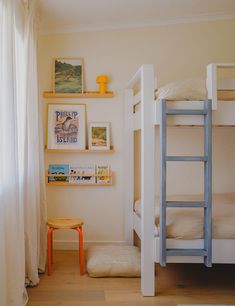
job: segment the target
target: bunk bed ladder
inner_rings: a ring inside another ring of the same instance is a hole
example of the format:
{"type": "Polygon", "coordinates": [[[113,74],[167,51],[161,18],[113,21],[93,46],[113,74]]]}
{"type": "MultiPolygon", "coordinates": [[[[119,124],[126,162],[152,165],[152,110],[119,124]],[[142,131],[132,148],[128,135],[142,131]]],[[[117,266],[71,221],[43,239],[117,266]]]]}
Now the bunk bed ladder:
{"type": "Polygon", "coordinates": [[[212,175],[212,147],[211,142],[212,128],[211,109],[212,107],[211,100],[204,101],[204,109],[175,109],[167,108],[166,104],[166,100],[161,100],[160,144],[160,157],[161,177],[160,200],[160,265],[165,267],[168,256],[200,256],[204,257],[204,262],[207,267],[211,267],[212,263],[212,223],[211,219],[212,175]],[[173,249],[167,248],[166,240],[166,222],[167,208],[170,207],[191,207],[204,208],[204,249],[173,249]],[[200,115],[204,117],[204,156],[168,156],[166,147],[167,125],[167,115],[200,115]],[[167,201],[166,192],[166,166],[168,161],[195,161],[204,163],[204,201],[167,201]]]}

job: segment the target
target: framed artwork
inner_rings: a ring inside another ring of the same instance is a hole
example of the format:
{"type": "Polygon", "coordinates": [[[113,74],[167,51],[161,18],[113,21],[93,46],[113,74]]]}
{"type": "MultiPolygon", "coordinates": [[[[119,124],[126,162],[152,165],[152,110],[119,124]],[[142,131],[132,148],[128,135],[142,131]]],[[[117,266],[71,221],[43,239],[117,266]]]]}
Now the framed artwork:
{"type": "Polygon", "coordinates": [[[95,122],[89,124],[88,138],[89,140],[89,149],[92,150],[109,150],[110,148],[110,123],[95,123],[95,122]]]}
{"type": "Polygon", "coordinates": [[[56,93],[83,93],[83,60],[80,58],[56,58],[55,60],[54,58],[53,69],[53,92],[56,93]]]}
{"type": "Polygon", "coordinates": [[[47,148],[50,149],[80,150],[84,150],[86,147],[86,104],[48,104],[47,129],[47,148]]]}

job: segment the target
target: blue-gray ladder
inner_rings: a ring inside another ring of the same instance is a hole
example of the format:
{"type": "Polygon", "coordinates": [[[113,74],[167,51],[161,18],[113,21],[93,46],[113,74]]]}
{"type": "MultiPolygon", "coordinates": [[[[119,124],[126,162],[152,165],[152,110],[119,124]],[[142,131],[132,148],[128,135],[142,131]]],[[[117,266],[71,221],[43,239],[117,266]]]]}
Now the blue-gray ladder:
{"type": "Polygon", "coordinates": [[[212,191],[212,115],[211,100],[204,101],[204,108],[200,109],[175,109],[167,108],[166,104],[166,100],[161,100],[160,144],[160,165],[161,177],[160,200],[160,266],[166,266],[167,256],[203,256],[205,265],[211,268],[212,262],[212,220],[211,213],[212,191]],[[204,245],[203,249],[173,249],[167,248],[166,239],[167,238],[166,223],[167,207],[191,207],[204,208],[204,245]],[[168,156],[167,153],[166,143],[167,129],[167,115],[200,115],[204,117],[204,156],[168,156]],[[191,161],[204,162],[204,201],[167,201],[166,192],[166,167],[168,161],[191,161]]]}

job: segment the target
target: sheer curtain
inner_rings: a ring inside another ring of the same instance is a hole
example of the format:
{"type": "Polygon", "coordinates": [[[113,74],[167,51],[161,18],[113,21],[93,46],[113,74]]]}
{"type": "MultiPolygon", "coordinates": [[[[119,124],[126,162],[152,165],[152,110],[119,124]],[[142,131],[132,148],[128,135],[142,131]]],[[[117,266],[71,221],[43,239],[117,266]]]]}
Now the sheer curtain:
{"type": "Polygon", "coordinates": [[[38,269],[43,272],[45,268],[46,254],[46,208],[45,185],[44,160],[44,156],[42,136],[42,110],[38,95],[37,62],[37,40],[38,22],[36,1],[26,1],[25,41],[26,55],[26,97],[25,101],[26,119],[26,125],[24,149],[24,179],[25,183],[24,194],[25,222],[25,237],[26,275],[29,285],[35,285],[39,282],[38,273],[38,269]]]}
{"type": "Polygon", "coordinates": [[[0,214],[0,306],[24,306],[27,301],[27,295],[25,289],[25,275],[31,285],[35,285],[39,282],[38,269],[44,270],[45,264],[46,215],[45,202],[45,189],[43,175],[43,147],[39,114],[41,113],[38,102],[36,48],[35,13],[35,0],[26,2],[24,7],[21,0],[0,0],[0,132],[0,214]]]}

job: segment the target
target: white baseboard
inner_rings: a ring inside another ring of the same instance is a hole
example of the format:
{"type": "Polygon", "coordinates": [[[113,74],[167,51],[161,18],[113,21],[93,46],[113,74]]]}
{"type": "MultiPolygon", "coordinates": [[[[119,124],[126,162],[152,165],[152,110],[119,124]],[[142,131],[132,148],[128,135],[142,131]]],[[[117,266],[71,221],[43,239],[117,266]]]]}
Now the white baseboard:
{"type": "MultiPolygon", "coordinates": [[[[53,248],[59,250],[78,250],[78,240],[56,240],[56,238],[53,242],[53,248]]],[[[96,245],[124,245],[127,243],[124,241],[84,241],[84,247],[86,250],[89,246],[96,245]]]]}

